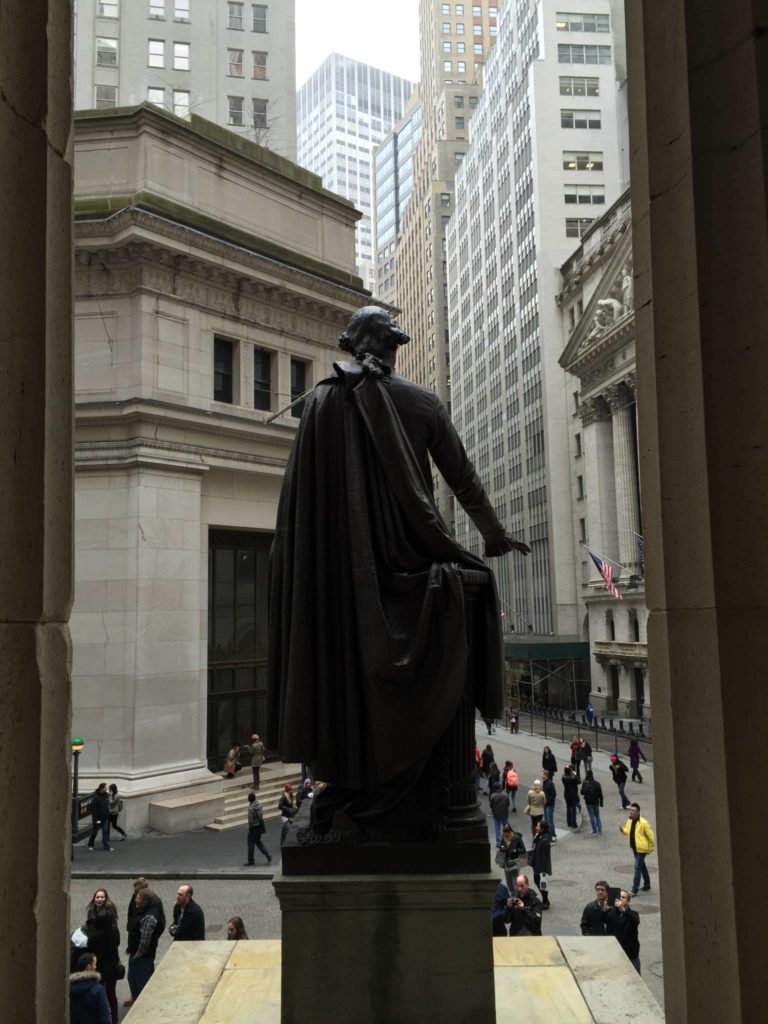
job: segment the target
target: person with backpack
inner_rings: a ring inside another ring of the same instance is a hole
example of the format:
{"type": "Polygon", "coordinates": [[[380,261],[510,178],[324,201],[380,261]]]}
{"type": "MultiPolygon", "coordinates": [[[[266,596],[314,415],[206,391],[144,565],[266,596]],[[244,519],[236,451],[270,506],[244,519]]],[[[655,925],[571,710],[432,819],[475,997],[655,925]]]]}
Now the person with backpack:
{"type": "Polygon", "coordinates": [[[601,784],[595,779],[592,771],[587,771],[584,782],[581,787],[580,793],[584,799],[591,825],[591,834],[602,836],[602,825],[600,817],[600,809],[603,805],[604,800],[601,784]]]}
{"type": "Polygon", "coordinates": [[[519,784],[519,779],[517,771],[515,770],[513,762],[507,762],[504,780],[505,789],[510,800],[511,804],[511,812],[517,813],[516,804],[516,796],[519,784]]]}

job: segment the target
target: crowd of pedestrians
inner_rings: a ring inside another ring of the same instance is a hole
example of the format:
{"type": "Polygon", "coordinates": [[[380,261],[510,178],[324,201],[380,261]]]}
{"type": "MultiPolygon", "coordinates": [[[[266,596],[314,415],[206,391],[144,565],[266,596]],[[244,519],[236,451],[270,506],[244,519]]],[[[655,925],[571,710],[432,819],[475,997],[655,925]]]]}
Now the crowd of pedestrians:
{"type": "MultiPolygon", "coordinates": [[[[601,812],[605,802],[604,789],[594,773],[592,747],[578,735],[570,744],[570,762],[564,765],[558,781],[558,762],[549,745],[543,748],[541,778],[534,779],[522,811],[530,819],[531,837],[528,848],[522,833],[508,819],[515,812],[519,776],[510,760],[499,772],[490,743],[482,753],[476,748],[479,787],[487,794],[496,837],[496,863],[504,876],[496,891],[491,914],[493,936],[541,935],[543,914],[550,908],[553,848],[557,840],[554,812],[561,794],[565,805],[567,829],[579,832],[587,815],[591,836],[600,837],[604,834],[601,812]],[[532,882],[522,868],[526,863],[533,873],[532,882]]],[[[629,906],[633,897],[652,888],[645,858],[655,850],[655,838],[649,822],[640,815],[640,806],[629,799],[626,790],[630,770],[618,755],[611,755],[609,769],[623,809],[629,811],[626,823],[617,827],[627,837],[634,860],[634,874],[631,888],[611,888],[605,880],[594,883],[595,899],[584,908],[581,920],[582,935],[613,935],[639,973],[639,914],[629,906]]],[[[639,765],[646,760],[637,740],[633,738],[627,751],[633,782],[643,783],[639,765]]]]}

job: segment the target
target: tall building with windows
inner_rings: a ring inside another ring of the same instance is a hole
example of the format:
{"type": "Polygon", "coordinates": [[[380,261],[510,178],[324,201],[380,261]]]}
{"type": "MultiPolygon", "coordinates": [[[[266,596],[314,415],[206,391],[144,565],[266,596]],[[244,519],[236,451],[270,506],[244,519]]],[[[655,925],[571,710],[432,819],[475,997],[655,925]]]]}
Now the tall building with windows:
{"type": "Polygon", "coordinates": [[[373,208],[373,153],[375,148],[402,118],[415,84],[377,68],[332,52],[300,88],[297,95],[298,163],[321,176],[325,187],[351,200],[363,214],[357,229],[357,269],[366,284],[372,290],[374,282],[373,264],[374,258],[372,216],[373,208]]]}
{"type": "Polygon", "coordinates": [[[379,299],[394,305],[397,299],[396,268],[398,236],[401,230],[404,212],[413,191],[413,162],[416,149],[421,138],[422,122],[422,109],[419,88],[412,95],[403,118],[374,152],[374,242],[376,261],[374,292],[379,299]]]}
{"type": "Polygon", "coordinates": [[[296,159],[295,62],[295,0],[256,3],[228,0],[78,0],[75,13],[75,109],[126,107],[149,101],[184,118],[193,112],[291,159],[296,159]]]}
{"type": "MultiPolygon", "coordinates": [[[[448,317],[445,232],[453,210],[454,175],[469,145],[470,120],[481,91],[481,70],[497,31],[498,5],[487,3],[448,3],[420,0],[422,123],[422,138],[414,157],[413,192],[405,213],[396,255],[396,304],[402,309],[402,322],[413,340],[398,356],[401,371],[423,385],[432,388],[449,407],[451,398],[451,373],[448,344],[448,317]]],[[[449,526],[453,526],[453,500],[437,473],[433,482],[437,504],[449,526]]]]}
{"type": "MultiPolygon", "coordinates": [[[[584,703],[588,628],[576,578],[568,427],[575,412],[565,373],[557,362],[562,352],[562,317],[556,301],[560,268],[591,224],[624,190],[622,133],[623,7],[605,0],[575,0],[565,12],[558,0],[508,0],[502,7],[498,42],[487,63],[485,87],[474,116],[472,138],[456,181],[456,209],[447,234],[453,417],[479,473],[490,484],[490,496],[510,530],[531,545],[527,560],[513,554],[495,562],[505,609],[508,650],[520,653],[520,678],[527,681],[535,699],[546,697],[561,676],[584,703]],[[529,657],[532,641],[549,667],[538,671],[529,657]],[[575,658],[585,670],[571,672],[575,658]]],[[[465,514],[457,509],[457,539],[477,552],[479,541],[465,514]]]]}

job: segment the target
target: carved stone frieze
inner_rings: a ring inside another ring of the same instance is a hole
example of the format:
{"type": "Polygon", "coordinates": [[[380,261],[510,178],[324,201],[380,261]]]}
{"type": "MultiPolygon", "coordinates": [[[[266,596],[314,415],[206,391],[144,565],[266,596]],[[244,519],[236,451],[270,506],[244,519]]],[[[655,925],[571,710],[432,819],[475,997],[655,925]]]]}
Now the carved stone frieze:
{"type": "Polygon", "coordinates": [[[609,418],[610,412],[605,402],[598,395],[590,398],[585,399],[579,403],[579,416],[584,427],[596,421],[605,420],[609,418]]]}
{"type": "Polygon", "coordinates": [[[583,387],[588,390],[595,385],[608,378],[615,369],[615,357],[610,357],[602,362],[582,378],[583,387]]]}

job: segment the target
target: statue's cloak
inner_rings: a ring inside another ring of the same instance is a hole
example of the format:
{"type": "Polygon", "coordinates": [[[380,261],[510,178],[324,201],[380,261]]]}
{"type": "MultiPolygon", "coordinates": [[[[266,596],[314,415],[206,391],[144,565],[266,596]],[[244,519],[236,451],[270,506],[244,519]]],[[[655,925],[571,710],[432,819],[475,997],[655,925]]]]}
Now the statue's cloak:
{"type": "MultiPolygon", "coordinates": [[[[383,376],[358,363],[335,363],[335,375],[320,383],[307,399],[285,475],[279,505],[271,568],[268,686],[268,741],[286,762],[311,763],[317,779],[354,789],[369,789],[388,782],[424,760],[450,724],[466,682],[468,649],[461,568],[479,570],[487,576],[472,644],[474,703],[487,716],[499,716],[503,702],[501,626],[495,582],[486,564],[452,540],[434,502],[422,458],[415,455],[413,410],[437,402],[433,394],[386,370],[383,376]]],[[[446,478],[467,466],[477,480],[452,426],[437,458],[447,467],[446,478]]]]}

